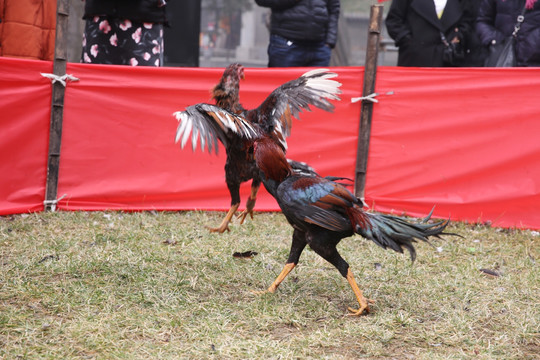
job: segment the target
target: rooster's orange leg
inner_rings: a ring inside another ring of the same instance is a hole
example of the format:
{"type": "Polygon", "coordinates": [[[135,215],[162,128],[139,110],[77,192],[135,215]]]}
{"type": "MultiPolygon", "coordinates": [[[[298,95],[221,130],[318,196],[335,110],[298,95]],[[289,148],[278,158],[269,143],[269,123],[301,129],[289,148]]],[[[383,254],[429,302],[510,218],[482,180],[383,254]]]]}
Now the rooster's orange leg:
{"type": "Polygon", "coordinates": [[[253,293],[257,294],[270,293],[274,293],[278,287],[285,278],[294,268],[298,263],[301,254],[307,243],[305,239],[305,233],[300,230],[295,229],[293,233],[293,239],[289,256],[281,272],[270,286],[266,291],[254,291],[253,293]]]}
{"type": "Polygon", "coordinates": [[[247,215],[250,215],[251,219],[253,219],[253,211],[255,204],[257,196],[258,191],[260,186],[260,182],[258,185],[252,184],[250,197],[248,199],[246,203],[246,208],[243,212],[238,215],[238,218],[240,218],[240,224],[243,224],[247,215]]]}
{"type": "Polygon", "coordinates": [[[253,293],[257,294],[261,294],[269,292],[270,293],[274,293],[279,285],[292,270],[296,265],[295,263],[286,263],[282,271],[266,291],[253,291],[253,293]]]}
{"type": "Polygon", "coordinates": [[[270,286],[267,290],[267,292],[273,293],[285,278],[293,269],[296,265],[297,264],[291,263],[287,263],[284,267],[280,274],[278,276],[270,286]]]}
{"type": "Polygon", "coordinates": [[[211,232],[215,232],[222,233],[226,231],[230,231],[228,225],[237,210],[239,206],[239,203],[235,204],[233,204],[225,217],[218,228],[212,228],[208,227],[208,228],[211,232]]]}
{"type": "Polygon", "coordinates": [[[357,316],[361,315],[364,311],[369,314],[369,303],[374,301],[364,298],[361,290],[359,288],[350,269],[348,271],[346,278],[350,285],[355,295],[360,306],[360,308],[355,310],[349,307],[348,310],[352,313],[349,315],[357,316]]]}

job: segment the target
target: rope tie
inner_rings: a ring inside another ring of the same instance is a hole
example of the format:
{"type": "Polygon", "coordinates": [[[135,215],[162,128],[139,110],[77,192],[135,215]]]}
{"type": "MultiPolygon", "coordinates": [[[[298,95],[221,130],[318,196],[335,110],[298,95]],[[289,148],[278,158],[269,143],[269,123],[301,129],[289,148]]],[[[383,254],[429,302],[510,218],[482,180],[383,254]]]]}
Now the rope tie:
{"type": "Polygon", "coordinates": [[[68,195],[66,193],[59,198],[54,200],[44,200],[44,204],[45,208],[51,207],[50,208],[53,213],[54,212],[59,201],[60,201],[65,197],[68,195]]]}
{"type": "Polygon", "coordinates": [[[65,88],[67,84],[65,80],[75,81],[79,81],[79,79],[71,75],[67,74],[62,75],[62,76],[54,74],[48,73],[40,73],[42,76],[51,79],[53,85],[56,81],[57,82],[61,83],[65,88]]]}
{"type": "Polygon", "coordinates": [[[379,100],[375,98],[380,95],[393,95],[394,93],[393,91],[389,91],[389,92],[383,94],[375,93],[370,94],[366,96],[351,98],[351,103],[355,103],[361,101],[369,101],[373,103],[377,103],[380,101],[379,100]]]}

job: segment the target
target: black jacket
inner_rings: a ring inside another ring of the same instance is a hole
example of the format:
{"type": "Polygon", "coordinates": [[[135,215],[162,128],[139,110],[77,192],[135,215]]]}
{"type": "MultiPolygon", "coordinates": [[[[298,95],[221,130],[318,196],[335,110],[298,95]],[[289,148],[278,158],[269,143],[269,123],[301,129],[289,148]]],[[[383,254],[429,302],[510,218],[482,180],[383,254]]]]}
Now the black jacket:
{"type": "Polygon", "coordinates": [[[337,40],[338,22],[340,7],[340,0],[254,0],[259,6],[268,7],[272,9],[270,33],[281,36],[289,40],[300,42],[324,42],[333,48],[337,40]]]}
{"type": "Polygon", "coordinates": [[[159,6],[159,0],[85,0],[85,9],[83,19],[88,19],[97,16],[108,16],[113,18],[126,19],[134,21],[157,23],[167,23],[165,8],[165,6],[159,6]]]}
{"type": "MultiPolygon", "coordinates": [[[[517,19],[525,2],[524,0],[482,0],[480,5],[476,29],[481,40],[484,45],[489,45],[492,40],[501,41],[512,33],[517,19]]],[[[515,47],[517,66],[540,66],[540,1],[537,1],[534,5],[533,9],[527,10],[524,16],[524,20],[518,33],[515,47]]]]}
{"type": "Polygon", "coordinates": [[[469,33],[465,35],[465,41],[464,45],[465,53],[465,59],[461,65],[465,67],[483,67],[488,51],[487,46],[482,45],[477,33],[475,30],[476,21],[480,4],[479,0],[463,0],[461,1],[464,12],[464,20],[469,26],[469,33]]]}
{"type": "Polygon", "coordinates": [[[436,67],[445,66],[443,59],[444,46],[440,34],[442,30],[449,42],[456,35],[462,42],[472,26],[464,21],[461,0],[448,0],[441,19],[437,17],[433,0],[393,0],[385,21],[388,33],[399,48],[398,66],[436,67]]]}

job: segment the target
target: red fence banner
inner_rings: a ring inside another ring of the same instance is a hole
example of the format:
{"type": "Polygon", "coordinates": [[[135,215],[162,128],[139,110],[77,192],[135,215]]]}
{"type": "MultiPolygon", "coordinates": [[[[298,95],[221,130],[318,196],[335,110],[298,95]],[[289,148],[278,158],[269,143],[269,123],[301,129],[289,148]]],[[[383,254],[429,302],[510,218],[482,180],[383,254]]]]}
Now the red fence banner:
{"type": "MultiPolygon", "coordinates": [[[[67,196],[58,204],[61,210],[99,210],[103,209],[132,210],[173,210],[182,209],[225,210],[230,204],[230,197],[224,179],[225,149],[220,144],[220,156],[203,153],[198,149],[194,153],[188,145],[183,151],[174,141],[178,121],[171,114],[199,102],[211,102],[210,90],[221,78],[224,69],[138,68],[76,64],[68,64],[67,73],[75,76],[81,80],[70,84],[66,90],[63,135],[58,194],[67,196]]],[[[362,85],[361,68],[342,70],[338,68],[339,81],[343,83],[343,99],[332,114],[317,109],[302,114],[301,120],[294,123],[289,145],[288,157],[307,162],[323,173],[342,173],[345,167],[348,176],[352,176],[358,127],[359,104],[350,104],[350,97],[359,95],[362,85]]],[[[249,68],[245,70],[245,79],[240,86],[240,100],[246,108],[256,107],[277,87],[309,70],[305,68],[275,70],[249,68]]],[[[279,210],[276,201],[262,190],[256,205],[256,210],[279,210]]],[[[242,207],[249,194],[249,183],[242,187],[242,207]]]]}
{"type": "Polygon", "coordinates": [[[519,68],[491,69],[487,68],[455,69],[450,68],[422,69],[390,67],[381,67],[377,76],[377,92],[393,90],[395,95],[385,97],[374,109],[366,185],[366,199],[369,204],[382,211],[402,211],[414,215],[422,215],[435,204],[435,216],[471,222],[488,222],[497,226],[540,228],[540,107],[534,94],[540,94],[540,68],[519,68]]]}
{"type": "Polygon", "coordinates": [[[41,73],[52,73],[52,62],[0,58],[0,210],[0,214],[6,214],[41,211],[45,208],[43,204],[45,193],[51,100],[52,89],[50,80],[42,76],[41,73]]]}
{"type": "MultiPolygon", "coordinates": [[[[365,192],[367,205],[378,211],[424,216],[435,206],[435,217],[472,222],[489,222],[496,226],[540,229],[540,174],[539,107],[533,94],[540,93],[540,68],[493,69],[481,68],[413,68],[379,67],[378,71],[365,192]]],[[[174,141],[177,122],[172,113],[195,103],[211,101],[210,89],[220,80],[223,68],[149,68],[68,63],[66,73],[81,79],[66,86],[58,191],[60,210],[228,210],[230,199],[224,179],[225,150],[220,144],[220,156],[191,150],[190,145],[183,150],[174,141]]],[[[45,191],[51,94],[50,81],[39,74],[52,71],[52,62],[0,58],[0,121],[1,141],[0,214],[42,211],[45,191]]],[[[321,174],[354,178],[361,103],[350,100],[362,95],[363,67],[335,67],[343,92],[333,114],[315,109],[294,122],[287,157],[309,163],[321,174]]],[[[247,108],[257,107],[274,88],[304,73],[309,68],[247,68],[240,89],[241,102],[247,108]]],[[[262,189],[255,210],[279,210],[275,201],[262,189]]],[[[249,182],[241,189],[242,209],[249,194],[249,182]]]]}

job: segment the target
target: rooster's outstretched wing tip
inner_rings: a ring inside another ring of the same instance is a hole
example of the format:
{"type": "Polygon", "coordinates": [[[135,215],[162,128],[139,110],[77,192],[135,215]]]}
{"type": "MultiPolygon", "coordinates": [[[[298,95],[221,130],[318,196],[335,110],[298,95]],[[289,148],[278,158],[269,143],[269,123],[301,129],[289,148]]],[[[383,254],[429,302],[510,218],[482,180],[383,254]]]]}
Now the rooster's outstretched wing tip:
{"type": "Polygon", "coordinates": [[[327,68],[316,68],[307,71],[303,74],[301,75],[304,77],[309,77],[324,73],[329,72],[329,69],[327,68]]]}
{"type": "Polygon", "coordinates": [[[327,68],[318,68],[310,70],[309,70],[300,76],[303,78],[314,78],[331,79],[337,77],[338,77],[338,73],[334,72],[327,68]]]}
{"type": "Polygon", "coordinates": [[[183,111],[175,111],[172,115],[177,121],[181,121],[182,117],[183,111]]]}

